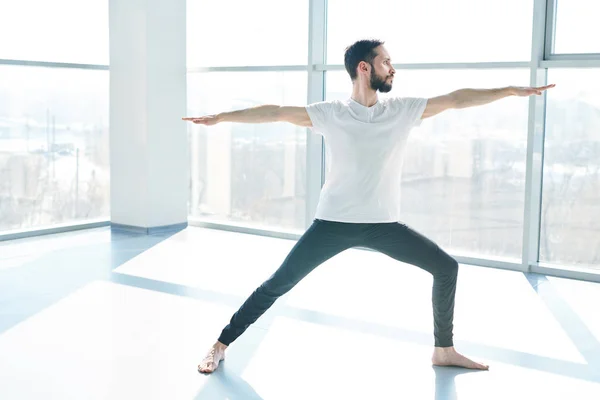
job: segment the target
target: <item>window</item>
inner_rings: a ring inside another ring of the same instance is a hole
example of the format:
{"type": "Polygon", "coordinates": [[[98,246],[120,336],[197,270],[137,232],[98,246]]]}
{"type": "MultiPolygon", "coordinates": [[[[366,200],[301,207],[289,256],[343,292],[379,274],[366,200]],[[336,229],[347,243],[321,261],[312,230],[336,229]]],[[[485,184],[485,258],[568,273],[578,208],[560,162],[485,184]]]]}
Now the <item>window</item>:
{"type": "MultiPolygon", "coordinates": [[[[304,230],[305,204],[306,129],[286,123],[254,124],[238,124],[224,123],[211,127],[190,124],[191,182],[190,216],[217,221],[227,221],[257,226],[274,227],[286,230],[304,230]]],[[[306,104],[307,77],[305,72],[213,72],[213,73],[188,73],[188,115],[203,115],[269,104],[302,106],[306,104]]]]}
{"type": "Polygon", "coordinates": [[[423,63],[505,61],[525,61],[531,59],[531,46],[533,11],[533,0],[482,1],[478,0],[374,0],[369,3],[359,0],[328,0],[327,64],[343,64],[343,55],[346,47],[358,39],[375,37],[385,41],[394,63],[423,63]]]}
{"type": "Polygon", "coordinates": [[[109,53],[108,6],[108,0],[20,0],[16,1],[6,0],[0,0],[0,38],[0,58],[8,59],[97,64],[108,65],[109,53]]]}
{"type": "Polygon", "coordinates": [[[600,69],[554,69],[549,71],[549,81],[558,85],[548,93],[546,125],[541,228],[540,237],[540,261],[559,264],[590,266],[600,270],[600,82],[600,69]]]}
{"type": "Polygon", "coordinates": [[[0,230],[20,229],[47,226],[70,222],[109,217],[109,150],[108,119],[109,76],[107,71],[6,66],[0,66],[0,174],[0,230]]]}
{"type": "Polygon", "coordinates": [[[598,23],[598,16],[600,13],[600,3],[596,0],[556,0],[556,28],[554,48],[553,53],[600,53],[600,43],[598,39],[600,36],[600,26],[598,23]]]}
{"type": "MultiPolygon", "coordinates": [[[[459,110],[450,110],[423,122],[421,126],[412,131],[406,151],[403,169],[401,215],[403,221],[430,237],[444,248],[458,254],[517,259],[521,258],[524,203],[528,100],[524,98],[507,98],[488,105],[459,110]]],[[[394,90],[387,95],[402,96],[431,97],[463,88],[488,88],[528,84],[529,70],[455,70],[435,71],[397,70],[394,90]]],[[[327,72],[327,100],[348,98],[351,91],[350,78],[345,72],[327,72]]]]}
{"type": "Polygon", "coordinates": [[[308,2],[304,0],[258,0],[252,1],[236,0],[203,1],[199,0],[188,0],[187,23],[187,38],[188,42],[187,61],[188,67],[225,66],[303,65],[307,63],[308,53],[308,2]]]}

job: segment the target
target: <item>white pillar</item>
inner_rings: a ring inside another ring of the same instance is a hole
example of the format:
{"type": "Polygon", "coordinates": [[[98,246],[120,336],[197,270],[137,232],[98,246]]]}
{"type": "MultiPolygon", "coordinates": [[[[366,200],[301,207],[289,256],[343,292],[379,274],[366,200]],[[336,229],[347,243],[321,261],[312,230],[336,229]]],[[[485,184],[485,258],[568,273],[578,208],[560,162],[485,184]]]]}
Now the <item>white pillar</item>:
{"type": "Polygon", "coordinates": [[[187,223],[187,209],[189,186],[189,175],[186,122],[181,120],[186,111],[186,0],[109,0],[110,54],[110,148],[111,192],[111,221],[113,225],[133,227],[146,231],[187,223]]]}

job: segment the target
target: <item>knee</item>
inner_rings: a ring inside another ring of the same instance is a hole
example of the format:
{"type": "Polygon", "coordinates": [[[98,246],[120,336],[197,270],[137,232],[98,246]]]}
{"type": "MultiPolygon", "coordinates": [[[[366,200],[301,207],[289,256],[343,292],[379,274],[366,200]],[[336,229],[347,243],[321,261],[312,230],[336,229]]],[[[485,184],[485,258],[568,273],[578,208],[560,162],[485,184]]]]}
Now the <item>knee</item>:
{"type": "Polygon", "coordinates": [[[444,276],[457,276],[458,272],[459,266],[458,262],[452,257],[448,255],[448,256],[444,257],[441,263],[441,268],[438,269],[438,273],[444,276]]]}
{"type": "Polygon", "coordinates": [[[449,259],[447,263],[447,268],[446,268],[449,274],[456,275],[458,274],[459,265],[457,261],[452,257],[449,257],[449,259]]]}

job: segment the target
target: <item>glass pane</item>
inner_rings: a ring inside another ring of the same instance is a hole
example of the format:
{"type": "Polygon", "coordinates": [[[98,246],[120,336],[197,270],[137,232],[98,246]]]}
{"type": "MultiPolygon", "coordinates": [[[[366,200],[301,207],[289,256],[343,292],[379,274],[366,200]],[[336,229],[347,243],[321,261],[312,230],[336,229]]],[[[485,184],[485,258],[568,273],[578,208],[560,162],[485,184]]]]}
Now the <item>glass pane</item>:
{"type": "Polygon", "coordinates": [[[109,58],[108,1],[104,0],[17,0],[0,0],[0,39],[0,58],[58,62],[85,63],[107,65],[109,58]]]}
{"type": "MultiPolygon", "coordinates": [[[[191,152],[191,194],[189,210],[191,216],[212,220],[225,221],[289,230],[303,230],[305,226],[305,203],[306,129],[286,123],[254,124],[238,124],[225,123],[210,127],[189,124],[191,152]]],[[[306,104],[307,76],[305,72],[221,72],[217,73],[188,73],[188,115],[202,115],[253,107],[265,104],[292,105],[301,106],[306,104]]]]}
{"type": "Polygon", "coordinates": [[[305,0],[257,0],[253,1],[241,0],[224,0],[214,1],[187,0],[187,67],[224,66],[289,65],[306,65],[308,58],[308,18],[309,2],[305,0]]]}
{"type": "Polygon", "coordinates": [[[549,71],[549,82],[556,83],[557,87],[548,92],[547,102],[541,231],[540,261],[570,265],[590,266],[600,270],[600,76],[600,69],[565,69],[549,71]]]}
{"type": "Polygon", "coordinates": [[[600,3],[596,0],[557,0],[556,29],[554,51],[556,53],[600,53],[600,26],[598,23],[598,17],[600,14],[600,3]]]}
{"type": "MultiPolygon", "coordinates": [[[[403,221],[432,239],[446,250],[465,255],[517,259],[521,258],[524,202],[528,99],[524,98],[507,98],[488,105],[458,110],[450,110],[424,121],[421,126],[412,131],[406,150],[403,169],[401,214],[403,221]]],[[[489,88],[528,84],[529,70],[451,70],[435,71],[399,70],[396,75],[394,90],[385,96],[401,96],[432,97],[463,88],[489,88]]],[[[345,71],[327,73],[327,99],[346,99],[351,93],[350,79],[345,71]]]]}
{"type": "Polygon", "coordinates": [[[328,48],[327,64],[343,64],[343,55],[346,47],[359,39],[374,37],[384,41],[394,63],[482,62],[487,61],[522,61],[531,59],[531,45],[533,10],[533,0],[482,1],[478,0],[374,0],[367,5],[363,0],[328,0],[328,48]]]}
{"type": "Polygon", "coordinates": [[[77,221],[100,218],[109,219],[109,135],[108,131],[109,111],[109,71],[99,71],[29,67],[0,66],[0,164],[0,230],[36,228],[77,221]]]}

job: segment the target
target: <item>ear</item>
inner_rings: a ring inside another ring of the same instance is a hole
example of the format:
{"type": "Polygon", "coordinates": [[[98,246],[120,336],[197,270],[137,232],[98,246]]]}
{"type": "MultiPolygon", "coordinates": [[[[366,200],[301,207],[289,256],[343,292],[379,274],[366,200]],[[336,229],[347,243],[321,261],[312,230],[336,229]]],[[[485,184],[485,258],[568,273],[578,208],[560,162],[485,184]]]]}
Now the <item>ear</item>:
{"type": "Polygon", "coordinates": [[[369,70],[370,66],[367,62],[363,61],[359,62],[359,63],[357,68],[359,73],[369,73],[369,70]]]}

